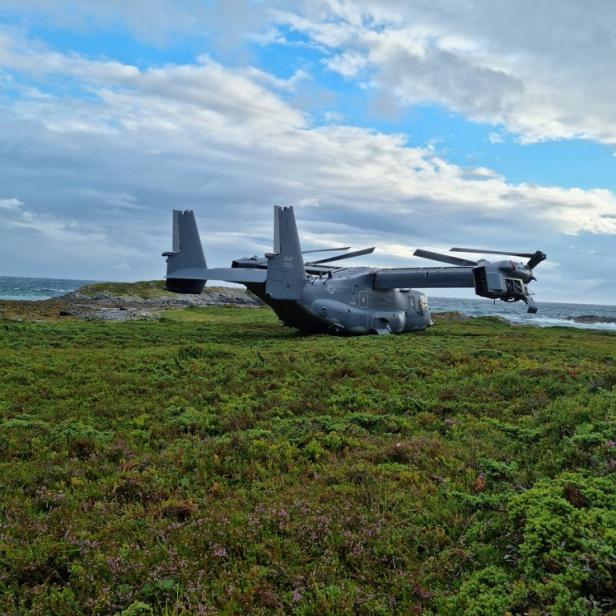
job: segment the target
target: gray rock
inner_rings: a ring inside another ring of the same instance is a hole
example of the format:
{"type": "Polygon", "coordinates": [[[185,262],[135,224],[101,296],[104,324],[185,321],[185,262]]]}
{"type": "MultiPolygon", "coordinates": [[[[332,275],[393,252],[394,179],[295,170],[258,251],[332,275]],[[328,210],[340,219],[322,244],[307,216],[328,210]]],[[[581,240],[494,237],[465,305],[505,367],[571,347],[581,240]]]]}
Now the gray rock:
{"type": "MultiPolygon", "coordinates": [[[[223,287],[206,287],[201,294],[172,294],[162,289],[158,290],[150,286],[147,290],[148,297],[142,297],[136,293],[127,292],[113,292],[113,290],[94,290],[89,286],[62,296],[61,300],[69,308],[61,311],[76,317],[91,320],[121,321],[158,319],[164,310],[197,306],[231,305],[245,307],[257,307],[263,304],[258,298],[244,289],[223,287]]],[[[135,283],[136,290],[144,288],[144,283],[135,283]]],[[[124,291],[127,285],[121,285],[124,291]]]]}

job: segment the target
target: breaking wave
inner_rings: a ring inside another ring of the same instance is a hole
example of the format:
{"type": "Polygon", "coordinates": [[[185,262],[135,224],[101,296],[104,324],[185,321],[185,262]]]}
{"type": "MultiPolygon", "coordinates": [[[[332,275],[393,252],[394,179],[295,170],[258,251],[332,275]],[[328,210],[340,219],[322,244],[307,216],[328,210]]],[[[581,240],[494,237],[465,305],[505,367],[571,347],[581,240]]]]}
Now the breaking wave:
{"type": "Polygon", "coordinates": [[[492,316],[499,317],[516,324],[544,327],[562,327],[606,331],[616,331],[616,306],[593,305],[587,304],[552,303],[543,302],[538,304],[539,310],[537,314],[532,315],[527,313],[525,305],[520,302],[515,304],[499,302],[495,304],[490,300],[476,299],[461,299],[433,297],[430,301],[430,306],[433,312],[445,312],[456,311],[471,317],[492,316]]]}

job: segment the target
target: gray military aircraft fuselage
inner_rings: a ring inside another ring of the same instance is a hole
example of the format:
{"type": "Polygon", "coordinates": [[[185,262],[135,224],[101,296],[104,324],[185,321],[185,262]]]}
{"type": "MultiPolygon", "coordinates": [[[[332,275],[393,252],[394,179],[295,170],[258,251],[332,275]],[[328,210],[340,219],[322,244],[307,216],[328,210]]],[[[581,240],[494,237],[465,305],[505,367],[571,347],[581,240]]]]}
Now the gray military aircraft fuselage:
{"type": "Polygon", "coordinates": [[[530,257],[529,263],[474,261],[422,250],[414,251],[418,256],[451,264],[455,267],[381,268],[331,266],[332,262],[372,253],[374,248],[348,252],[306,263],[303,255],[314,252],[347,251],[348,247],[302,252],[292,207],[274,207],[274,250],[263,257],[251,257],[234,260],[231,268],[207,268],[193,212],[173,210],[173,250],[162,254],[167,258],[166,289],[179,293],[201,293],[207,280],[241,283],[271,307],[284,324],[310,333],[361,334],[373,333],[384,334],[424,330],[433,323],[426,296],[415,288],[474,288],[477,295],[510,302],[522,300],[527,303],[529,312],[536,312],[536,307],[529,294],[528,283],[535,279],[532,269],[546,257],[540,250],[532,254],[456,248],[452,251],[516,255],[530,257]]]}
{"type": "Polygon", "coordinates": [[[425,329],[432,323],[427,298],[422,292],[406,288],[378,289],[373,288],[373,271],[369,268],[354,267],[341,269],[325,274],[310,274],[298,300],[285,300],[273,298],[262,285],[247,283],[247,287],[271,307],[284,324],[304,331],[354,334],[379,333],[398,333],[425,329]]]}

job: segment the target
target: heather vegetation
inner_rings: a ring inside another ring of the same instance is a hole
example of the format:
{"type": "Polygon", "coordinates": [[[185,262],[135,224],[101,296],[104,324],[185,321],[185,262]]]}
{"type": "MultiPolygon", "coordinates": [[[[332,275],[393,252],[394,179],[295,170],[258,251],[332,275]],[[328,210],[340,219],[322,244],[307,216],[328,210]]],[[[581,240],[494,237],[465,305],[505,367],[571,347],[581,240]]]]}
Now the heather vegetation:
{"type": "MultiPolygon", "coordinates": [[[[77,296],[83,299],[97,299],[111,297],[126,300],[170,300],[174,302],[178,302],[187,297],[166,290],[164,280],[151,280],[136,282],[102,282],[85,285],[79,288],[77,296]]],[[[243,288],[236,288],[209,286],[204,288],[200,295],[202,300],[226,294],[230,297],[238,296],[256,299],[255,295],[243,288]]]]}
{"type": "Polygon", "coordinates": [[[110,293],[120,296],[132,296],[146,299],[164,297],[177,297],[176,295],[166,290],[164,280],[154,280],[152,281],[143,281],[135,283],[107,282],[92,283],[87,285],[82,286],[79,290],[80,295],[88,297],[95,297],[101,294],[110,293]]]}
{"type": "Polygon", "coordinates": [[[304,616],[328,614],[532,614],[579,615],[616,613],[616,337],[605,332],[513,327],[493,319],[442,320],[426,333],[381,337],[304,336],[280,326],[268,309],[199,308],[169,312],[161,321],[115,323],[90,321],[0,322],[0,612],[4,614],[293,614],[304,616]]]}

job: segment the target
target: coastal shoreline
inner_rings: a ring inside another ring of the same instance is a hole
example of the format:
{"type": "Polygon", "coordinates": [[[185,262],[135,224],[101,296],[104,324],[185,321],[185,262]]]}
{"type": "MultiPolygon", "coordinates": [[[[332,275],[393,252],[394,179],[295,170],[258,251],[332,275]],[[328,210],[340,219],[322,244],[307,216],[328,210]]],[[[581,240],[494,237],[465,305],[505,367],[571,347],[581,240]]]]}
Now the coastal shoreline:
{"type": "MultiPolygon", "coordinates": [[[[244,288],[215,286],[205,288],[201,294],[178,294],[167,291],[162,280],[129,283],[119,282],[89,283],[63,295],[46,299],[29,300],[5,299],[0,300],[0,319],[14,321],[84,320],[93,321],[121,321],[158,320],[167,310],[179,310],[192,307],[227,306],[246,308],[256,308],[264,305],[261,300],[244,288]]],[[[511,326],[530,325],[548,327],[572,327],[611,331],[616,324],[616,314],[584,313],[574,315],[560,316],[560,320],[541,315],[537,323],[517,318],[511,318],[504,314],[473,314],[465,309],[464,301],[460,299],[460,307],[454,304],[431,309],[436,321],[461,321],[478,317],[490,317],[501,320],[511,326]]]]}
{"type": "Polygon", "coordinates": [[[201,294],[174,294],[165,290],[163,281],[148,281],[133,283],[100,283],[85,285],[77,290],[58,297],[41,300],[0,300],[0,319],[19,321],[44,321],[58,319],[102,320],[107,321],[150,320],[159,318],[165,310],[207,306],[233,306],[247,308],[255,308],[263,305],[259,299],[245,289],[226,287],[206,287],[201,294]]]}

